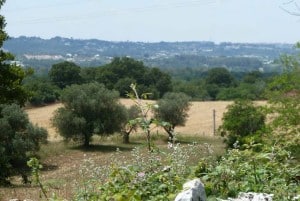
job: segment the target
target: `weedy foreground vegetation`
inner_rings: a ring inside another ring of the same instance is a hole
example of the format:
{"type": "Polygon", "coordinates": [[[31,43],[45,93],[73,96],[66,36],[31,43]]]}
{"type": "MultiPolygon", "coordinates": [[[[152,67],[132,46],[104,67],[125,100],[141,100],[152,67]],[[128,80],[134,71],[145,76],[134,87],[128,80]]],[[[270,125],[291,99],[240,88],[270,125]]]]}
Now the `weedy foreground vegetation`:
{"type": "MultiPolygon", "coordinates": [[[[146,172],[148,168],[154,170],[162,169],[167,167],[168,161],[162,153],[167,154],[171,151],[168,145],[166,134],[156,134],[151,137],[155,146],[155,153],[150,160],[145,142],[145,138],[143,135],[131,136],[132,143],[128,144],[122,144],[122,135],[118,134],[109,137],[95,137],[92,142],[89,148],[85,148],[81,145],[75,143],[51,142],[42,146],[38,154],[41,157],[40,162],[43,167],[39,172],[40,180],[46,191],[49,198],[56,198],[71,200],[82,200],[78,199],[85,194],[89,194],[99,192],[99,187],[103,185],[111,172],[111,168],[122,167],[121,165],[128,165],[137,166],[135,171],[140,172],[140,175],[146,172]],[[157,158],[163,158],[160,162],[157,158]]],[[[221,155],[224,151],[224,146],[220,138],[192,136],[177,136],[181,151],[185,146],[187,150],[193,149],[191,154],[179,156],[174,162],[180,160],[177,166],[184,165],[187,167],[190,165],[196,165],[199,157],[207,155],[208,151],[213,152],[217,155],[221,155]],[[205,146],[198,146],[204,142],[206,142],[205,146]]],[[[40,187],[36,184],[23,184],[21,178],[15,176],[11,181],[13,185],[9,187],[1,187],[0,192],[1,200],[7,200],[13,198],[23,199],[28,198],[35,200],[45,200],[46,198],[42,193],[40,187]]],[[[156,187],[158,183],[153,183],[152,188],[156,187]]],[[[87,196],[83,200],[90,200],[87,196]]],[[[184,168],[188,173],[188,168],[184,168]]],[[[130,179],[127,174],[126,178],[130,179]]],[[[171,157],[175,157],[174,153],[171,157]]],[[[182,187],[176,186],[180,189],[182,187]]]]}

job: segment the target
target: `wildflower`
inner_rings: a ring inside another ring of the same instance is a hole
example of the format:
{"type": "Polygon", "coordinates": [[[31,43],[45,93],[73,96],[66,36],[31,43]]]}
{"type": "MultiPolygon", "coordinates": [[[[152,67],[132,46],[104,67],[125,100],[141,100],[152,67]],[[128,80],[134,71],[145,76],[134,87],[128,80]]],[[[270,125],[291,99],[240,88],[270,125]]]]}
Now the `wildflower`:
{"type": "Polygon", "coordinates": [[[144,177],[145,175],[145,173],[143,172],[139,172],[137,176],[140,177],[144,177]]]}

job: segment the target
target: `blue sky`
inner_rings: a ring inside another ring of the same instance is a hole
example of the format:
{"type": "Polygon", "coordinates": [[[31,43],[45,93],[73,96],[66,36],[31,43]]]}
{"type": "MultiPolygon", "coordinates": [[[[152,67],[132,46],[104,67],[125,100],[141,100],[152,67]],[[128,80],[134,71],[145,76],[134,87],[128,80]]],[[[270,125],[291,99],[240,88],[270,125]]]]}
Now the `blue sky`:
{"type": "Polygon", "coordinates": [[[91,39],[91,38],[114,41],[141,41],[148,42],[171,41],[203,41],[226,42],[264,42],[295,43],[300,41],[300,17],[288,14],[284,9],[293,12],[297,12],[297,0],[293,2],[290,0],[39,0],[7,0],[1,10],[1,14],[5,16],[7,24],[6,29],[9,35],[15,37],[23,35],[26,36],[38,36],[44,38],[49,38],[57,36],[67,37],[71,37],[79,39],[91,39]]]}

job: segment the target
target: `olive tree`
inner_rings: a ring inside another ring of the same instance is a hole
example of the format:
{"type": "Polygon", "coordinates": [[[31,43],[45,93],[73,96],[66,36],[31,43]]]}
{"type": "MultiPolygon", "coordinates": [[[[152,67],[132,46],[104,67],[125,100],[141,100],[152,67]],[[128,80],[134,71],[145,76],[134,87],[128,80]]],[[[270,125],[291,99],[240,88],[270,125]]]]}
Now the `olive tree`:
{"type": "Polygon", "coordinates": [[[184,126],[186,122],[188,115],[188,111],[190,107],[190,97],[183,93],[167,92],[163,97],[163,98],[158,101],[158,107],[155,111],[155,118],[161,121],[162,126],[167,133],[168,133],[170,141],[171,140],[173,140],[174,136],[174,130],[176,126],[184,126]]]}
{"type": "Polygon", "coordinates": [[[228,111],[224,113],[222,127],[221,125],[219,129],[222,135],[226,137],[225,142],[229,148],[232,148],[237,141],[239,142],[239,145],[245,144],[247,142],[247,138],[252,137],[255,142],[259,141],[261,136],[256,136],[257,132],[265,127],[265,115],[259,107],[254,105],[251,101],[245,100],[240,100],[233,102],[235,103],[227,107],[228,111]]]}
{"type": "Polygon", "coordinates": [[[41,143],[45,143],[47,139],[47,131],[40,127],[35,126],[31,124],[27,115],[19,106],[15,104],[10,105],[6,105],[2,104],[4,105],[0,105],[0,169],[0,184],[4,184],[8,182],[9,177],[15,175],[21,175],[26,183],[27,179],[26,174],[26,161],[39,150],[41,143]]]}
{"type": "Polygon", "coordinates": [[[55,114],[52,120],[53,124],[57,129],[61,136],[66,140],[82,141],[86,147],[89,146],[91,138],[94,134],[102,135],[111,134],[115,132],[120,132],[123,124],[126,119],[126,114],[125,107],[119,103],[119,94],[115,91],[108,90],[104,85],[97,83],[90,83],[88,84],[68,86],[62,91],[61,100],[64,105],[64,107],[58,109],[55,114]]]}
{"type": "Polygon", "coordinates": [[[141,113],[139,109],[136,105],[134,105],[126,109],[126,121],[124,121],[121,131],[121,133],[123,137],[123,143],[129,143],[129,137],[132,132],[137,130],[138,126],[139,126],[138,123],[137,119],[141,116],[141,113]]]}

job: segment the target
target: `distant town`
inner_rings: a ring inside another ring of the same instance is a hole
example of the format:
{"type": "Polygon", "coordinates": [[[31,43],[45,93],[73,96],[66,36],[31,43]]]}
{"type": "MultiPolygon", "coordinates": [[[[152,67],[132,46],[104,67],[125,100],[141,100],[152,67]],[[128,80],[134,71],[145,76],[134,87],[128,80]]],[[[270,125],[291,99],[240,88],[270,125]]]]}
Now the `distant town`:
{"type": "Polygon", "coordinates": [[[276,70],[276,61],[282,55],[295,53],[294,44],[284,44],[276,43],[272,44],[266,43],[234,43],[226,42],[217,44],[213,42],[206,41],[176,42],[159,42],[155,43],[123,41],[119,42],[98,40],[95,39],[85,40],[57,37],[49,39],[44,39],[37,37],[22,37],[11,38],[5,42],[3,48],[15,55],[15,61],[19,66],[38,68],[44,68],[48,69],[54,64],[63,61],[70,61],[86,67],[99,66],[109,63],[115,57],[122,57],[127,56],[144,62],[147,66],[163,68],[181,68],[218,67],[227,67],[231,70],[238,71],[248,71],[252,70],[269,71],[276,70]]]}

